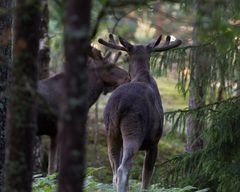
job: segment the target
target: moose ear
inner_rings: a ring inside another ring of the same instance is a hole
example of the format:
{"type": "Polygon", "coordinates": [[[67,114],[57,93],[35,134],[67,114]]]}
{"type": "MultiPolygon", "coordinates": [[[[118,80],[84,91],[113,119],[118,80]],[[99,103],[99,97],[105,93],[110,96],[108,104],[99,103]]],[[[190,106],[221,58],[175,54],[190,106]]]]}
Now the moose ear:
{"type": "Polygon", "coordinates": [[[91,50],[89,55],[92,59],[97,60],[102,60],[103,58],[100,51],[97,49],[93,47],[91,47],[91,50]]]}
{"type": "Polygon", "coordinates": [[[132,50],[133,46],[133,45],[126,40],[120,36],[119,35],[119,40],[120,42],[127,50],[128,51],[132,50]]]}

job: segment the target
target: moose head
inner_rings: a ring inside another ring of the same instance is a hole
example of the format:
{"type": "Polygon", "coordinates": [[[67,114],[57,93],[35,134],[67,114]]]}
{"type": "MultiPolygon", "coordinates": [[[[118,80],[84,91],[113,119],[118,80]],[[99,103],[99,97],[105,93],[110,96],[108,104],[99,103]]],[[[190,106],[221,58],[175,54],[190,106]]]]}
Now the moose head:
{"type": "Polygon", "coordinates": [[[113,59],[111,59],[112,54],[113,53],[109,52],[104,56],[102,56],[101,52],[97,49],[93,47],[92,48],[90,56],[89,63],[88,62],[89,73],[92,73],[92,75],[89,75],[89,80],[91,85],[92,78],[94,78],[93,81],[96,81],[96,78],[93,73],[95,70],[95,75],[97,75],[100,79],[104,86],[103,88],[103,92],[104,94],[108,93],[112,91],[120,85],[130,81],[130,77],[127,71],[124,70],[116,65],[121,55],[121,52],[119,52],[115,55],[113,59]]]}
{"type": "Polygon", "coordinates": [[[150,67],[149,64],[149,60],[152,52],[162,52],[176,47],[180,45],[182,41],[178,39],[172,42],[170,41],[172,37],[168,36],[167,35],[166,40],[165,42],[162,46],[158,47],[161,41],[162,37],[162,35],[159,36],[156,41],[150,43],[146,45],[132,45],[131,43],[120,36],[118,37],[121,45],[118,45],[114,39],[113,35],[109,33],[109,42],[106,41],[102,39],[99,39],[99,43],[103,44],[103,45],[112,49],[124,51],[128,53],[129,57],[129,72],[131,76],[132,80],[134,80],[134,78],[138,72],[138,70],[148,70],[148,72],[150,67]]]}

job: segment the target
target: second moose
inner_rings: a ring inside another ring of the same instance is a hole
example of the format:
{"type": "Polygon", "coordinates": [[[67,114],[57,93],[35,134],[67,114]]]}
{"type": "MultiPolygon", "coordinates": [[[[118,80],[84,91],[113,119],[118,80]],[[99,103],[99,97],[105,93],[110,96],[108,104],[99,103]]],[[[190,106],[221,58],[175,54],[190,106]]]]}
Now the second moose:
{"type": "Polygon", "coordinates": [[[104,121],[107,132],[108,153],[113,175],[113,184],[117,189],[118,192],[123,192],[127,191],[128,185],[128,179],[129,171],[132,165],[134,157],[139,150],[145,150],[145,157],[142,175],[142,188],[145,189],[149,186],[153,170],[157,155],[158,147],[158,143],[162,135],[164,114],[161,99],[156,82],[150,73],[150,65],[149,63],[151,52],[162,52],[178,46],[181,44],[180,39],[170,43],[170,36],[167,36],[166,40],[163,46],[157,47],[161,40],[161,36],[154,42],[147,45],[133,45],[126,40],[120,37],[119,38],[121,45],[117,45],[112,35],[110,33],[109,38],[109,43],[100,38],[98,42],[110,48],[127,52],[129,56],[129,71],[131,78],[131,82],[118,87],[111,96],[106,106],[104,113],[104,121]]]}

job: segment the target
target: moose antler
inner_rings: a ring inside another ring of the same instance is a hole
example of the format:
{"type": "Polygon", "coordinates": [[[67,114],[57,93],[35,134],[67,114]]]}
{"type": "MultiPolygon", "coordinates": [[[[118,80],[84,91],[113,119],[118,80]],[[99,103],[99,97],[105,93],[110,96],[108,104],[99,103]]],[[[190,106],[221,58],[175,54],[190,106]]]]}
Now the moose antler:
{"type": "Polygon", "coordinates": [[[99,43],[107,47],[118,50],[127,51],[127,49],[125,47],[117,45],[115,40],[114,39],[113,35],[111,34],[109,34],[109,42],[106,41],[100,38],[98,41],[99,43]]]}
{"type": "MultiPolygon", "coordinates": [[[[172,37],[168,36],[166,38],[165,44],[164,42],[163,46],[159,47],[154,47],[152,50],[152,52],[160,52],[168,50],[174,48],[178,46],[182,43],[182,41],[178,39],[171,43],[171,41],[170,43],[171,38],[172,37]]],[[[155,45],[157,44],[158,40],[159,42],[158,44],[160,43],[161,39],[160,40],[158,39],[155,45]]]]}
{"type": "Polygon", "coordinates": [[[111,63],[107,65],[109,65],[116,64],[118,60],[121,55],[121,52],[119,52],[115,54],[114,55],[112,59],[112,52],[108,51],[107,52],[103,58],[103,60],[107,63],[111,63]]]}
{"type": "Polygon", "coordinates": [[[112,53],[113,52],[107,51],[103,59],[105,61],[106,61],[111,57],[112,53]]]}
{"type": "Polygon", "coordinates": [[[118,52],[114,57],[112,63],[115,64],[116,64],[119,59],[121,55],[121,52],[118,52]]]}
{"type": "MultiPolygon", "coordinates": [[[[151,50],[153,52],[160,52],[168,50],[174,48],[178,46],[182,43],[182,41],[178,39],[172,42],[170,42],[171,38],[172,37],[168,36],[167,35],[165,43],[160,47],[157,47],[161,41],[162,35],[160,35],[156,41],[148,44],[148,46],[151,50]]],[[[116,40],[115,42],[114,38],[112,34],[109,34],[109,42],[106,41],[102,39],[99,39],[98,42],[103,45],[110,48],[123,51],[129,52],[133,46],[126,40],[119,36],[119,40],[120,42],[123,46],[117,45],[116,40]]]]}

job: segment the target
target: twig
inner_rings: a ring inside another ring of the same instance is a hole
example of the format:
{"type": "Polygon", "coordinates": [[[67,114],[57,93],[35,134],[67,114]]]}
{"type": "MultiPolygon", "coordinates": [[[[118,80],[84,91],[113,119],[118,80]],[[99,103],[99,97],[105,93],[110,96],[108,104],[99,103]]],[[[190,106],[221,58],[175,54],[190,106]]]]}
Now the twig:
{"type": "Polygon", "coordinates": [[[106,1],[106,3],[102,5],[102,8],[99,13],[97,18],[96,23],[94,27],[91,35],[91,39],[93,39],[96,35],[101,21],[105,15],[106,10],[109,4],[109,1],[106,1]]]}
{"type": "Polygon", "coordinates": [[[113,8],[112,9],[112,13],[113,15],[116,20],[116,21],[112,29],[111,33],[113,33],[114,34],[118,25],[121,20],[132,12],[138,9],[136,8],[135,8],[131,10],[119,17],[117,17],[113,8]]]}
{"type": "Polygon", "coordinates": [[[228,99],[222,101],[218,101],[213,103],[211,103],[207,105],[200,106],[192,109],[179,109],[174,111],[166,112],[163,114],[167,114],[167,115],[175,113],[186,113],[194,111],[196,111],[206,108],[217,105],[231,101],[240,101],[240,96],[234,96],[236,97],[232,97],[228,99]]]}

